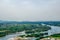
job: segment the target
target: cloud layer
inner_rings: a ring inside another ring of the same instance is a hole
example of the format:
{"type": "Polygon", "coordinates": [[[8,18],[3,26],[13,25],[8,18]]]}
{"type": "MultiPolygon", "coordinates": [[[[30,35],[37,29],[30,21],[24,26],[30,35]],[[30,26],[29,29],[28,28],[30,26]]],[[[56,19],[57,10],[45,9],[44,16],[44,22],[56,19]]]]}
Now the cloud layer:
{"type": "Polygon", "coordinates": [[[60,21],[60,0],[0,0],[0,20],[10,20],[23,21],[60,21]]]}

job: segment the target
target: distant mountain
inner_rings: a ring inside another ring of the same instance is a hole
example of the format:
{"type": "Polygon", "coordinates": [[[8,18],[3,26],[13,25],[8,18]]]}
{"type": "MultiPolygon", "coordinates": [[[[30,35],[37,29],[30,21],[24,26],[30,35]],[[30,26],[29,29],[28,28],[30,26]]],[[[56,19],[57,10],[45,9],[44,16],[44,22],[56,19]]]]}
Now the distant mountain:
{"type": "Polygon", "coordinates": [[[0,20],[0,23],[12,24],[42,24],[40,23],[47,24],[60,24],[60,21],[33,21],[35,22],[28,21],[24,21],[20,22],[16,21],[6,21],[0,20]]]}
{"type": "Polygon", "coordinates": [[[6,22],[1,20],[0,19],[0,23],[6,22]]]}

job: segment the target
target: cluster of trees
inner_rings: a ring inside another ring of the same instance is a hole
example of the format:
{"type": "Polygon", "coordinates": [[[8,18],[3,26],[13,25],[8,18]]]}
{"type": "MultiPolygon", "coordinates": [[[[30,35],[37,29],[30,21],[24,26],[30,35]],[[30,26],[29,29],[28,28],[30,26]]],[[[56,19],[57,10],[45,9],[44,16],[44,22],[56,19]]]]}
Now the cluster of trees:
{"type": "Polygon", "coordinates": [[[37,34],[33,33],[31,34],[21,35],[18,37],[35,37],[37,39],[35,40],[39,40],[45,37],[44,36],[44,35],[48,35],[48,33],[35,33],[37,34]]]}
{"type": "Polygon", "coordinates": [[[60,33],[58,34],[51,35],[51,37],[60,38],[60,33]]]}
{"type": "Polygon", "coordinates": [[[55,26],[60,26],[60,21],[57,21],[53,22],[45,22],[44,24],[55,26]]]}
{"type": "MultiPolygon", "coordinates": [[[[36,31],[40,31],[38,32],[42,31],[46,31],[50,29],[51,29],[51,28],[45,25],[37,24],[7,24],[3,26],[6,26],[4,27],[0,27],[0,31],[4,31],[2,32],[0,32],[1,34],[0,35],[2,35],[2,33],[6,35],[7,34],[18,32],[22,31],[26,30],[24,31],[28,32],[32,31],[30,32],[36,31]],[[8,25],[8,26],[7,27],[7,25],[8,25]]],[[[1,24],[0,26],[2,26],[1,24]]]]}
{"type": "Polygon", "coordinates": [[[7,34],[4,32],[0,32],[0,37],[5,36],[7,34]]]}
{"type": "Polygon", "coordinates": [[[42,32],[47,31],[51,29],[52,28],[46,25],[38,25],[40,26],[36,26],[35,30],[34,28],[30,30],[26,30],[26,32],[27,34],[32,33],[42,32]]]}
{"type": "Polygon", "coordinates": [[[3,30],[1,31],[0,32],[0,37],[6,36],[7,35],[11,33],[9,30],[3,30]]]}

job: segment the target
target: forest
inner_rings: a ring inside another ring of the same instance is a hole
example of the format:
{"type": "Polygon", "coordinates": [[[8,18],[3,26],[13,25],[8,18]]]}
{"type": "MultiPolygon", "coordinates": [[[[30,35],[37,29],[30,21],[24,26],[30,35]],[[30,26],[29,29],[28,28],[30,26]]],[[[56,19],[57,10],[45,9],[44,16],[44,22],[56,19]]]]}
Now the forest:
{"type": "Polygon", "coordinates": [[[34,32],[35,32],[39,31],[37,32],[46,31],[52,28],[50,28],[50,27],[46,25],[36,24],[0,24],[0,37],[13,33],[20,32],[25,30],[27,33],[27,31],[30,32],[32,31],[33,32],[32,30],[34,30],[34,32]]]}

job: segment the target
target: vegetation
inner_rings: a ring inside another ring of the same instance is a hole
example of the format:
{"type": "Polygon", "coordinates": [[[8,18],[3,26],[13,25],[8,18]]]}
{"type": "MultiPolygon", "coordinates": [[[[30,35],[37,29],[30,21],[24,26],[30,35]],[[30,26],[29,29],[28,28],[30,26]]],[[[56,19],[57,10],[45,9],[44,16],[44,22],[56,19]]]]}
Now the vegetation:
{"type": "MultiPolygon", "coordinates": [[[[26,23],[28,24],[22,24],[24,23],[21,24],[17,23],[19,24],[14,23],[16,24],[12,23],[13,24],[7,23],[8,24],[4,23],[0,23],[0,37],[1,37],[5,36],[9,34],[18,32],[25,31],[25,33],[28,35],[20,35],[20,37],[36,37],[37,39],[35,40],[40,40],[42,38],[48,38],[50,36],[43,37],[43,36],[48,34],[46,33],[39,33],[42,32],[52,29],[48,26],[46,26],[49,25],[58,26],[60,26],[60,22],[41,22],[48,25],[46,25],[41,25],[40,21],[39,23],[37,22],[39,24],[37,24],[34,22],[33,24],[29,23],[31,24],[26,23]],[[35,23],[35,24],[34,25],[34,23],[35,23]]],[[[51,35],[50,37],[55,38],[60,38],[60,34],[53,34],[55,35],[51,35]]]]}
{"type": "MultiPolygon", "coordinates": [[[[49,36],[43,37],[46,38],[50,38],[50,40],[53,38],[53,39],[58,40],[60,39],[60,33],[58,34],[54,34],[49,36]]],[[[43,39],[43,38],[42,37],[42,39],[43,39]]]]}
{"type": "MultiPolygon", "coordinates": [[[[33,33],[31,34],[30,32],[30,34],[22,35],[18,36],[21,37],[35,37],[37,39],[35,40],[39,40],[43,38],[45,37],[43,36],[47,33],[36,33],[37,34],[33,33]]],[[[47,34],[47,35],[48,35],[49,34],[47,34]]]]}
{"type": "Polygon", "coordinates": [[[55,26],[60,26],[60,21],[52,21],[48,22],[42,22],[45,24],[55,26]]]}
{"type": "Polygon", "coordinates": [[[23,31],[25,30],[27,34],[28,33],[32,32],[33,33],[39,31],[37,32],[46,31],[50,29],[51,29],[51,28],[45,25],[37,24],[0,24],[0,35],[3,36],[1,35],[6,35],[12,33],[23,31]],[[2,31],[3,31],[3,32],[2,33],[2,31]]]}
{"type": "Polygon", "coordinates": [[[60,34],[53,34],[55,35],[51,35],[51,37],[58,38],[60,38],[60,34]]]}

